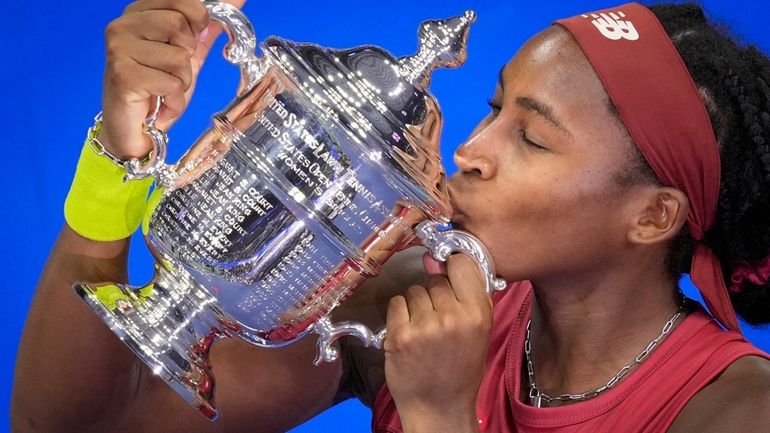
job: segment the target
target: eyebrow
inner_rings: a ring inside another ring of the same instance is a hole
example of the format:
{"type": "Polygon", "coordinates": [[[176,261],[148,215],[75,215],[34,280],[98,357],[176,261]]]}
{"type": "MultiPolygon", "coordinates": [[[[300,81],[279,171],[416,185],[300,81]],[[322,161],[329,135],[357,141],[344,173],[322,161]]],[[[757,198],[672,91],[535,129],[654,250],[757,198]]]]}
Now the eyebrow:
{"type": "MultiPolygon", "coordinates": [[[[520,107],[524,109],[536,112],[557,128],[564,132],[567,136],[572,137],[571,132],[565,127],[563,125],[555,115],[552,108],[546,104],[531,97],[516,97],[516,104],[520,107]]],[[[503,76],[506,65],[504,64],[500,69],[498,73],[498,84],[504,91],[504,80],[503,76]]]]}
{"type": "Polygon", "coordinates": [[[555,115],[552,108],[546,104],[530,97],[516,97],[516,104],[520,107],[527,110],[534,111],[545,119],[551,124],[562,131],[570,137],[572,137],[572,135],[568,129],[566,129],[555,115]]]}

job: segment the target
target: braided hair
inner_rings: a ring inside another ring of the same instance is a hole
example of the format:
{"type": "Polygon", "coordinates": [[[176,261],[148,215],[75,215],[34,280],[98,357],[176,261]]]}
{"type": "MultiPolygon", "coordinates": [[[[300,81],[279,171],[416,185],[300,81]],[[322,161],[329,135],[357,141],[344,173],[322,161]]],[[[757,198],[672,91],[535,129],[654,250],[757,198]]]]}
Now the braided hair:
{"type": "MultiPolygon", "coordinates": [[[[721,180],[716,223],[706,234],[705,239],[720,260],[728,288],[734,267],[739,263],[760,261],[770,256],[770,85],[770,60],[754,46],[742,46],[722,28],[709,22],[700,6],[693,4],[658,4],[650,7],[675,45],[697,86],[709,114],[719,147],[721,162],[721,180]]],[[[740,293],[731,293],[731,300],[736,311],[750,324],[770,323],[770,282],[761,286],[745,280],[740,293]]],[[[674,282],[690,269],[694,244],[685,226],[671,243],[666,260],[668,274],[674,282]]],[[[649,181],[659,182],[638,149],[632,159],[631,170],[649,181]]]]}

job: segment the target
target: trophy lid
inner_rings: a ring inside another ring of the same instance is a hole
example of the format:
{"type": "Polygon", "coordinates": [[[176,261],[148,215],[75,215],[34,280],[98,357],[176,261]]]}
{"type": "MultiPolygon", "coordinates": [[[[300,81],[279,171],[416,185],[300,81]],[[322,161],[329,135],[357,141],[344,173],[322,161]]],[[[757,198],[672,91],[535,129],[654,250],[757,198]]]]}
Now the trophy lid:
{"type": "MultiPolygon", "coordinates": [[[[442,67],[458,67],[466,59],[466,44],[470,26],[476,19],[475,12],[467,11],[464,15],[444,20],[431,20],[421,23],[418,34],[419,47],[416,54],[399,58],[376,46],[362,46],[341,50],[326,48],[313,44],[292,42],[276,37],[267,38],[262,48],[267,57],[272,58],[318,106],[348,129],[356,139],[373,144],[378,142],[391,163],[411,178],[425,177],[426,173],[414,169],[414,160],[429,161],[441,171],[438,144],[442,120],[437,101],[427,90],[433,70],[442,67]]],[[[428,179],[421,179],[421,183],[434,189],[438,188],[435,169],[428,179]]],[[[429,192],[434,201],[445,202],[446,192],[437,190],[429,192]]]]}

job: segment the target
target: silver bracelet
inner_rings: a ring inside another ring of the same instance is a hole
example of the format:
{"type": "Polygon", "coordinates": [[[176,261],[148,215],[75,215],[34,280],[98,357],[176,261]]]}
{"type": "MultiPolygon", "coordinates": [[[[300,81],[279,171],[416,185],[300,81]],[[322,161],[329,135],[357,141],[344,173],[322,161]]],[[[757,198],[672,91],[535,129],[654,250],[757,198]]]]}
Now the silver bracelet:
{"type": "Polygon", "coordinates": [[[102,112],[100,111],[94,118],[94,124],[88,129],[86,141],[95,153],[105,157],[112,161],[116,165],[124,169],[125,169],[132,160],[138,160],[142,163],[145,163],[150,157],[151,152],[142,159],[134,158],[128,160],[124,160],[107,150],[98,138],[98,135],[101,131],[103,124],[102,112]]]}
{"type": "Polygon", "coordinates": [[[157,107],[152,117],[145,122],[145,134],[149,136],[153,145],[153,149],[143,158],[131,158],[126,160],[120,158],[108,150],[98,138],[103,126],[103,117],[100,111],[94,118],[94,124],[88,129],[86,141],[95,153],[105,157],[126,171],[125,180],[141,179],[155,175],[164,166],[163,161],[165,157],[166,144],[168,139],[165,133],[154,126],[156,117],[162,100],[159,99],[157,107]]]}

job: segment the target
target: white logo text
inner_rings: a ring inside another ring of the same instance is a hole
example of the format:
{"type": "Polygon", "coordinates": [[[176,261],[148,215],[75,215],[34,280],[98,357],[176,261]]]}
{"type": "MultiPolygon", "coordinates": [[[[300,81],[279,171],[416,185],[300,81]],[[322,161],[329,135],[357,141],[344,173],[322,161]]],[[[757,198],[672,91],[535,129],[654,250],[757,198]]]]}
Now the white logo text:
{"type": "Polygon", "coordinates": [[[633,41],[639,39],[639,35],[632,22],[627,20],[622,20],[625,16],[624,12],[618,11],[617,13],[613,12],[587,15],[582,15],[583,18],[593,18],[592,23],[601,33],[602,35],[611,40],[617,40],[624,39],[633,41]]]}

